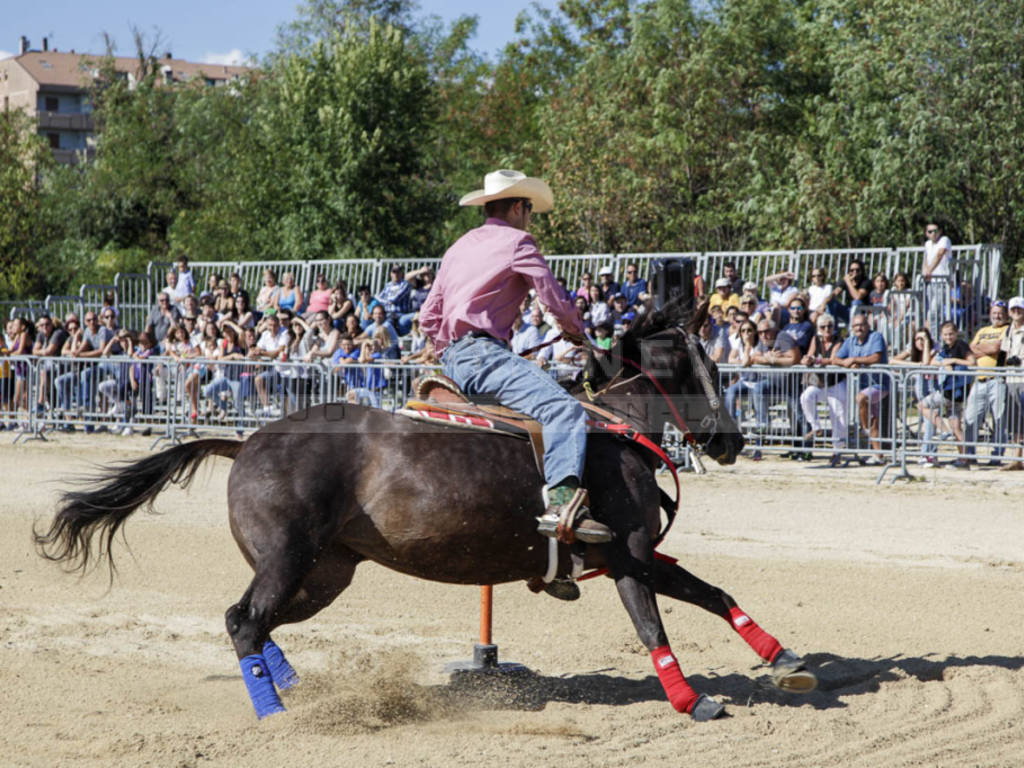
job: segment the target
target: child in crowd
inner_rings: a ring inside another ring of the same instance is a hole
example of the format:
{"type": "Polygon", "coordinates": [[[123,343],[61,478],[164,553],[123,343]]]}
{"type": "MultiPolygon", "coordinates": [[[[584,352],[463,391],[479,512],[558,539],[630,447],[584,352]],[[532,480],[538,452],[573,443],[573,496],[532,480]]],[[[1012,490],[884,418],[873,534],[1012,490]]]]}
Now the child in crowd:
{"type": "Polygon", "coordinates": [[[602,349],[607,350],[611,348],[612,344],[613,327],[607,322],[596,325],[593,329],[593,341],[596,346],[602,349]]]}

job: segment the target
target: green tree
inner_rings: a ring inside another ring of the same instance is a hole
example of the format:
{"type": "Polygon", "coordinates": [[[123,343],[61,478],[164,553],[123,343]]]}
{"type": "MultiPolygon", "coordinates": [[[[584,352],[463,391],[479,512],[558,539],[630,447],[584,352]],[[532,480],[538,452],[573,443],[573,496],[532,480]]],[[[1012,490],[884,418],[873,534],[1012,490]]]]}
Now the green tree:
{"type": "Polygon", "coordinates": [[[809,246],[920,243],[925,219],[939,218],[959,242],[1003,242],[1013,263],[1021,260],[1024,193],[1024,167],[1021,163],[1024,91],[1024,12],[1017,5],[994,2],[959,3],[947,0],[908,4],[890,0],[862,0],[854,4],[825,0],[803,31],[816,42],[830,73],[830,91],[811,104],[805,130],[792,145],[786,170],[777,182],[764,181],[752,194],[763,202],[763,213],[754,227],[766,237],[809,246]]]}
{"type": "Polygon", "coordinates": [[[50,235],[46,220],[42,213],[45,201],[38,179],[52,166],[52,153],[36,133],[34,123],[20,110],[0,111],[0,297],[22,297],[41,293],[44,289],[42,276],[35,258],[38,249],[50,235]]]}
{"type": "Polygon", "coordinates": [[[174,228],[173,245],[201,254],[211,242],[229,250],[221,255],[231,257],[304,259],[346,256],[394,256],[436,252],[443,214],[442,191],[430,172],[437,106],[425,64],[415,47],[406,45],[400,31],[371,21],[367,35],[354,28],[314,45],[310,51],[277,59],[270,71],[240,92],[247,114],[244,120],[228,105],[222,105],[224,121],[234,126],[224,160],[220,161],[197,210],[183,215],[174,228]]]}

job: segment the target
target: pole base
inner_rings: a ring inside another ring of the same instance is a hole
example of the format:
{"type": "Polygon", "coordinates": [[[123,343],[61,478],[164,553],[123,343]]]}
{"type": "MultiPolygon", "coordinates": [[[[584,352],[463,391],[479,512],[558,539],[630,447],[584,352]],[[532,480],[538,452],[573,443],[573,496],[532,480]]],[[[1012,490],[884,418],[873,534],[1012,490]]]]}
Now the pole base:
{"type": "Polygon", "coordinates": [[[445,672],[449,674],[455,683],[459,678],[479,675],[496,676],[526,676],[535,674],[523,664],[512,662],[498,662],[498,646],[494,644],[479,644],[474,645],[473,659],[469,661],[461,661],[451,662],[445,665],[445,672]]]}
{"type": "Polygon", "coordinates": [[[472,702],[474,706],[486,709],[512,709],[536,711],[544,708],[547,700],[536,683],[538,676],[525,665],[513,662],[499,662],[497,646],[492,644],[475,644],[473,661],[460,661],[446,664],[445,670],[449,675],[449,690],[463,702],[472,702]]]}

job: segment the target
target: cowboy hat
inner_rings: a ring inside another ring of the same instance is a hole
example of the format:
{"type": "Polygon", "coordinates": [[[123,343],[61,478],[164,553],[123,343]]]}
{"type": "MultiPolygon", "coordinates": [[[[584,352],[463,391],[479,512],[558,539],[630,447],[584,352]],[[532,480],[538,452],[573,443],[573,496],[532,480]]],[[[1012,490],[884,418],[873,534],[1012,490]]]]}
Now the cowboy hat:
{"type": "Polygon", "coordinates": [[[519,171],[503,169],[485,175],[484,188],[464,195],[459,202],[460,206],[481,206],[492,200],[512,198],[526,198],[530,200],[536,213],[549,212],[553,207],[553,194],[547,183],[540,179],[527,176],[519,171]]]}

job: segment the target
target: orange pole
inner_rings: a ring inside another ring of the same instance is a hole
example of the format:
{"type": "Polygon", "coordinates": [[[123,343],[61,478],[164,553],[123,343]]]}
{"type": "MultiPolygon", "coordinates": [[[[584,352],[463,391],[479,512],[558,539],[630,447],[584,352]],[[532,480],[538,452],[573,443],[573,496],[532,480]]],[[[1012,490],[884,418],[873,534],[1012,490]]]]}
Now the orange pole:
{"type": "Polygon", "coordinates": [[[480,608],[480,640],[481,644],[488,645],[492,644],[492,615],[493,589],[492,585],[481,585],[480,608]]]}

